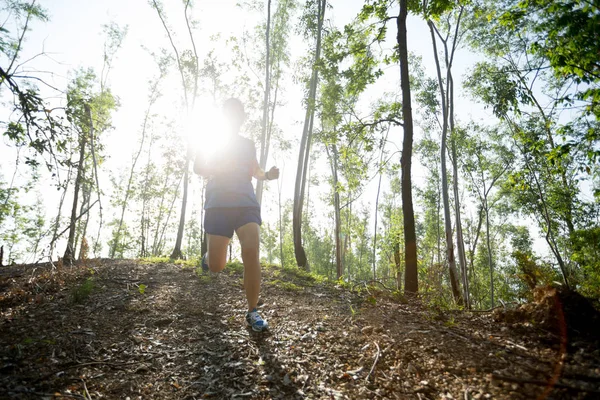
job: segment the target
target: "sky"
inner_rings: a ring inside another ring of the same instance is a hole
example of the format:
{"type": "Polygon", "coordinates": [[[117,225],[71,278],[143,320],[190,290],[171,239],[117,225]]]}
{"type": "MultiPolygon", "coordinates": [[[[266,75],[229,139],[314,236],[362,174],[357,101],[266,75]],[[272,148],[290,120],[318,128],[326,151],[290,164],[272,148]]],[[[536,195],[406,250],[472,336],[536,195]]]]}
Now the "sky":
{"type": "MultiPolygon", "coordinates": [[[[24,46],[22,60],[43,52],[47,54],[28,63],[27,68],[33,70],[55,87],[65,88],[75,69],[92,67],[97,71],[101,71],[104,39],[102,25],[114,22],[121,26],[128,25],[128,33],[110,72],[108,82],[120,102],[120,107],[113,115],[113,129],[105,138],[107,161],[104,167],[105,171],[121,171],[129,164],[139,136],[141,123],[147,102],[148,82],[158,71],[148,52],[170,47],[156,13],[145,0],[39,0],[40,4],[48,10],[50,19],[47,23],[35,22],[24,46]]],[[[192,16],[198,20],[197,43],[201,57],[215,46],[210,37],[219,33],[222,37],[241,36],[244,30],[251,30],[263,17],[257,13],[249,13],[236,6],[237,1],[225,0],[197,0],[192,16]]],[[[284,198],[291,198],[297,154],[297,142],[302,130],[304,93],[300,85],[287,85],[283,98],[285,105],[276,111],[276,121],[293,143],[291,153],[270,162],[269,167],[276,161],[281,163],[284,198]]],[[[427,74],[435,77],[431,40],[426,23],[419,18],[408,17],[408,50],[421,57],[427,74]]],[[[492,121],[493,117],[489,111],[472,101],[459,85],[456,95],[457,120],[492,121]]],[[[336,26],[342,26],[351,21],[361,8],[362,2],[357,0],[332,0],[327,16],[336,26]]],[[[163,0],[165,9],[178,46],[189,47],[187,39],[180,0],[163,0]]],[[[385,77],[367,91],[362,101],[365,105],[376,100],[382,93],[390,90],[399,91],[399,70],[396,65],[386,68],[385,77]]],[[[455,56],[454,71],[455,81],[460,82],[463,76],[480,58],[466,49],[460,49],[455,56]]],[[[4,144],[0,142],[0,167],[5,179],[14,170],[14,152],[4,144]]],[[[40,188],[50,215],[54,215],[58,198],[56,189],[47,184],[40,188]]],[[[276,186],[270,184],[264,205],[268,220],[274,218],[276,186]]],[[[178,81],[171,76],[166,86],[170,86],[161,105],[167,107],[169,102],[176,101],[178,81]]],[[[292,60],[302,55],[309,45],[296,38],[290,43],[292,60]]],[[[367,188],[361,200],[366,204],[374,205],[376,184],[375,179],[367,188]]],[[[414,184],[422,185],[426,172],[417,162],[413,171],[414,184]]],[[[391,146],[401,147],[402,129],[396,127],[390,132],[391,146]]],[[[199,205],[199,186],[196,182],[192,187],[192,201],[199,205]]],[[[314,169],[324,177],[329,177],[327,165],[317,164],[314,169]]],[[[101,175],[101,186],[108,187],[109,177],[106,172],[101,175]]],[[[395,35],[392,25],[389,35],[392,41],[395,35]]],[[[417,128],[417,141],[421,131],[417,128]]]]}

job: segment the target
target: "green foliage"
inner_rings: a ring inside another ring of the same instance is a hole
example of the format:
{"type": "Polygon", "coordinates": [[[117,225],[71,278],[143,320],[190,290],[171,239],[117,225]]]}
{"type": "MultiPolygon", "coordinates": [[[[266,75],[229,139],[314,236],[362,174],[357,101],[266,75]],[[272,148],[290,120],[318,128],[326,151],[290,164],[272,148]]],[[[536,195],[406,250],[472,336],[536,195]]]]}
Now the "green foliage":
{"type": "Polygon", "coordinates": [[[597,299],[600,299],[600,227],[592,227],[594,228],[580,230],[573,232],[571,239],[573,243],[574,251],[572,258],[574,262],[578,263],[581,269],[581,273],[579,277],[580,288],[583,295],[597,299]]]}
{"type": "MultiPolygon", "coordinates": [[[[568,107],[574,110],[575,117],[568,120],[557,132],[563,136],[564,140],[555,150],[557,154],[565,153],[582,152],[587,155],[588,167],[600,156],[600,137],[597,127],[600,117],[600,79],[598,59],[599,43],[597,39],[597,28],[600,24],[600,10],[597,4],[583,0],[536,0],[518,1],[514,0],[492,1],[480,1],[472,33],[472,43],[489,53],[507,59],[520,59],[518,54],[527,54],[526,64],[516,68],[534,73],[546,81],[565,89],[556,91],[552,96],[555,107],[568,107]],[[552,76],[545,73],[546,68],[551,68],[552,76]]],[[[508,89],[506,82],[499,81],[501,85],[508,89]]],[[[515,68],[511,68],[511,75],[515,76],[515,68]]]]}
{"type": "Polygon", "coordinates": [[[139,293],[143,295],[143,293],[144,295],[147,288],[147,285],[144,284],[140,284],[138,287],[138,289],[139,293]]]}
{"type": "Polygon", "coordinates": [[[74,287],[71,292],[71,298],[74,303],[80,304],[86,301],[90,295],[95,289],[96,285],[92,277],[88,277],[83,283],[78,286],[74,287]]]}
{"type": "Polygon", "coordinates": [[[65,128],[61,117],[56,114],[42,97],[38,88],[34,83],[41,82],[46,85],[43,79],[28,71],[24,73],[24,65],[27,61],[21,63],[20,57],[26,36],[34,21],[46,22],[48,18],[46,10],[40,5],[33,2],[17,0],[3,0],[0,4],[0,15],[5,22],[0,29],[0,53],[4,61],[0,69],[0,86],[5,87],[13,96],[9,117],[1,122],[5,129],[2,135],[19,148],[25,146],[30,150],[25,156],[25,164],[35,167],[39,165],[38,155],[42,157],[45,161],[47,168],[52,169],[63,161],[58,158],[59,153],[65,150],[66,143],[65,128]]]}
{"type": "Polygon", "coordinates": [[[288,291],[293,292],[300,292],[304,290],[304,288],[292,282],[277,280],[271,280],[273,281],[268,281],[267,284],[274,286],[276,286],[288,291]]]}
{"type": "Polygon", "coordinates": [[[555,270],[547,263],[542,262],[539,258],[532,255],[530,251],[527,252],[519,250],[515,250],[512,254],[516,267],[516,274],[519,279],[521,284],[518,292],[519,298],[529,300],[529,301],[533,300],[533,289],[539,286],[543,286],[551,284],[556,281],[558,277],[555,270]]]}
{"type": "Polygon", "coordinates": [[[243,263],[242,263],[238,261],[228,262],[226,269],[230,271],[230,274],[241,274],[244,272],[244,268],[243,263]]]}

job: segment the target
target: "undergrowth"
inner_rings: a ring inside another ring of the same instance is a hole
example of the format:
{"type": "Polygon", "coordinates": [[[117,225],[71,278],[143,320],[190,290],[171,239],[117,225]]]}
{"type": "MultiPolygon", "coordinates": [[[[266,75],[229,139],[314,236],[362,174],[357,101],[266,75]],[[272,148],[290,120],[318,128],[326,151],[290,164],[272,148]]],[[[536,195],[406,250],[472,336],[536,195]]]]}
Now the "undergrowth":
{"type": "Polygon", "coordinates": [[[71,296],[73,303],[78,304],[83,303],[90,295],[96,286],[94,281],[92,277],[88,277],[83,283],[78,286],[74,287],[71,292],[71,296]]]}
{"type": "Polygon", "coordinates": [[[159,257],[154,256],[142,258],[137,261],[143,264],[169,263],[179,265],[183,268],[192,268],[197,266],[200,264],[200,260],[196,258],[182,259],[174,259],[167,257],[159,257]]]}

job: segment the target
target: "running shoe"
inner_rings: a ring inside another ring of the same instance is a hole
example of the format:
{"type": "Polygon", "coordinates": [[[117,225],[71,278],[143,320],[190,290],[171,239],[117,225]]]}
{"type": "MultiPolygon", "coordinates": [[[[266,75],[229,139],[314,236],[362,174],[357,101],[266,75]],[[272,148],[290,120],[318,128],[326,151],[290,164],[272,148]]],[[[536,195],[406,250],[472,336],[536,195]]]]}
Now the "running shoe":
{"type": "Polygon", "coordinates": [[[207,254],[204,254],[204,255],[201,260],[201,267],[204,273],[208,273],[209,269],[209,267],[207,261],[207,254]]]}
{"type": "Polygon", "coordinates": [[[266,320],[265,320],[260,316],[255,308],[250,313],[249,311],[246,315],[246,320],[249,326],[251,326],[252,330],[258,332],[260,332],[268,329],[268,324],[266,320]]]}

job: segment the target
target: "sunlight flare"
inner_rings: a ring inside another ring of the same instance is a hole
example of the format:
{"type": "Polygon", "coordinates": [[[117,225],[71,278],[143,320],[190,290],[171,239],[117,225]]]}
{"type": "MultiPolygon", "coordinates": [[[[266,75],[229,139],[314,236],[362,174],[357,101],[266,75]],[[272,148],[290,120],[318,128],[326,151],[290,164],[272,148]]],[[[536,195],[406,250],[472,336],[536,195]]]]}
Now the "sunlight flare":
{"type": "Polygon", "coordinates": [[[197,103],[194,110],[189,114],[185,123],[185,136],[192,149],[194,154],[199,154],[203,157],[208,158],[213,158],[225,144],[226,135],[224,135],[223,128],[224,124],[222,110],[214,104],[213,100],[206,98],[201,98],[197,103]]]}

